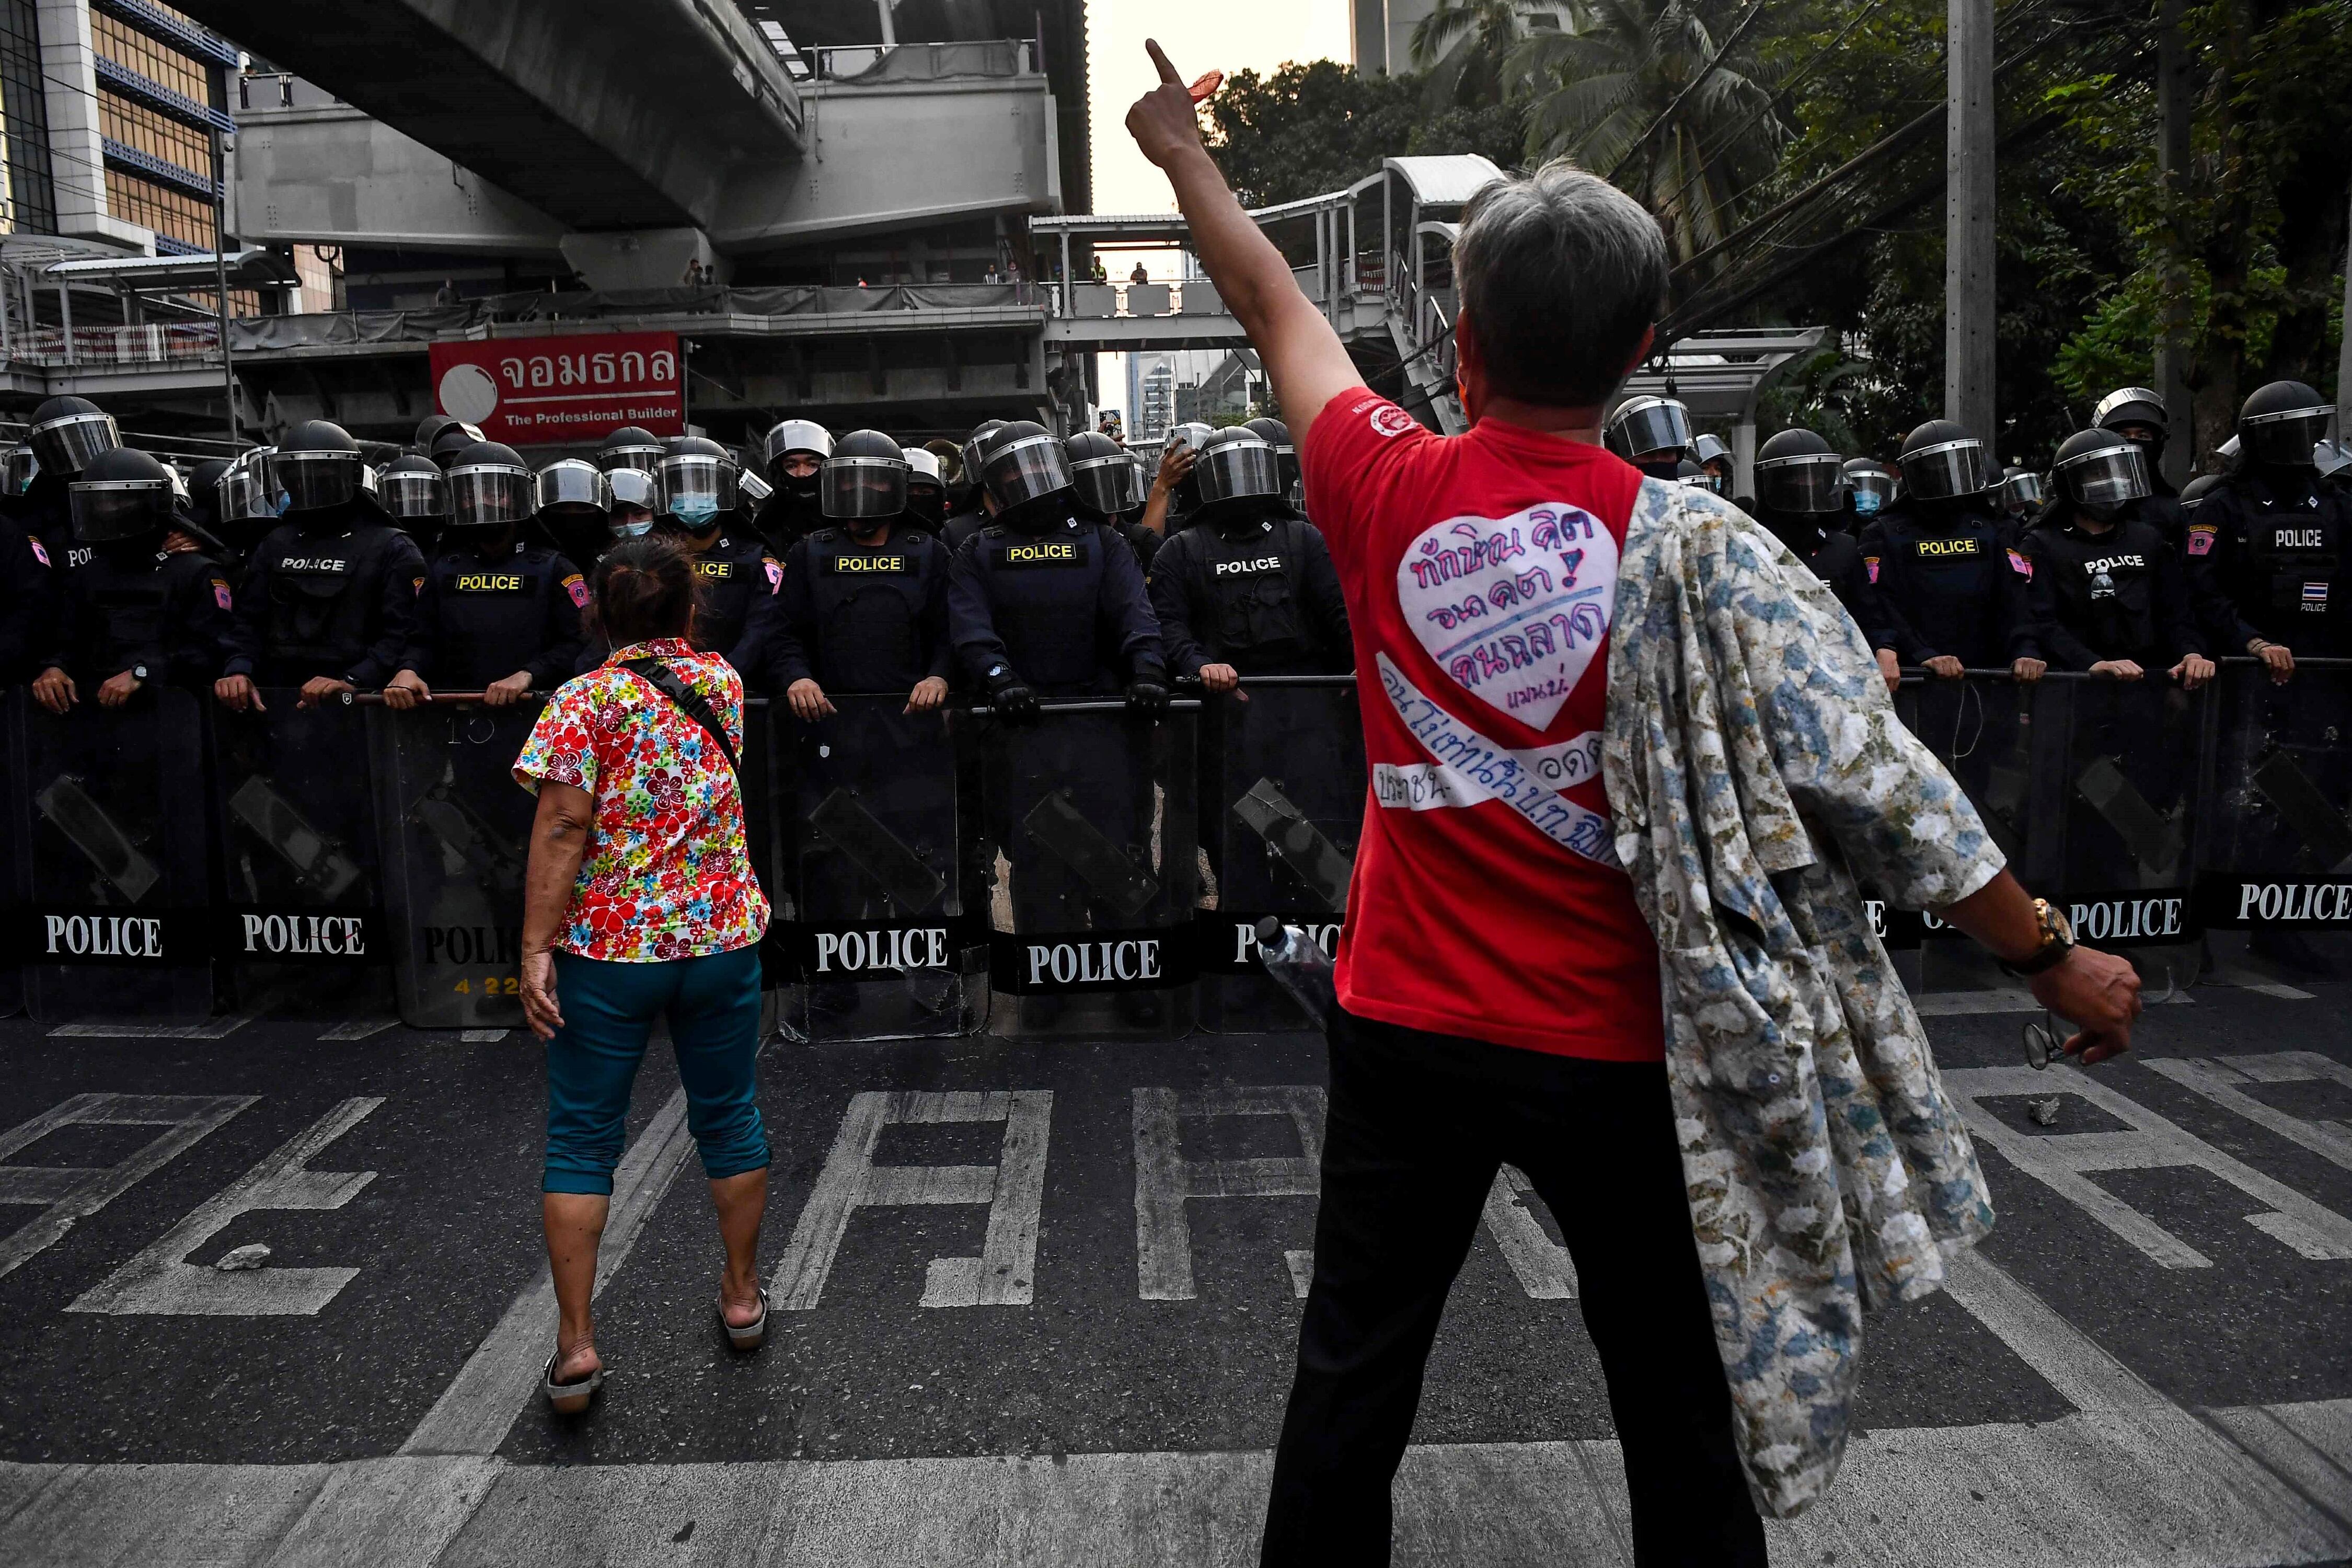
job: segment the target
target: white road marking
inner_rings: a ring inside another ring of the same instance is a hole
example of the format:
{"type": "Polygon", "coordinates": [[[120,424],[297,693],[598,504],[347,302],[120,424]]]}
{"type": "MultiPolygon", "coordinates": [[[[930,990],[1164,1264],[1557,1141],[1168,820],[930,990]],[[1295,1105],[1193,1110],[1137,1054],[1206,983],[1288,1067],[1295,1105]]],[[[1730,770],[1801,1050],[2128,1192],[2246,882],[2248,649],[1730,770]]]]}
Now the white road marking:
{"type": "Polygon", "coordinates": [[[382,1097],[348,1098],[66,1308],[68,1311],[124,1315],[145,1314],[230,1316],[315,1315],[360,1272],[356,1268],[272,1268],[227,1273],[185,1263],[185,1257],[244,1214],[265,1210],[329,1211],[341,1208],[374,1178],[376,1172],[315,1172],[308,1163],[384,1102],[382,1097]]]}
{"type": "Polygon", "coordinates": [[[828,1157],[770,1283],[772,1305],[792,1311],[815,1309],[851,1219],[859,1207],[942,1205],[989,1205],[987,1230],[982,1255],[930,1259],[921,1305],[931,1308],[1027,1305],[1033,1300],[1035,1254],[1053,1095],[1047,1090],[865,1092],[853,1097],[828,1157]],[[872,1157],[887,1125],[993,1122],[1007,1124],[999,1163],[992,1166],[875,1166],[872,1157]]]}
{"type": "Polygon", "coordinates": [[[511,1031],[506,1028],[478,1028],[462,1030],[459,1036],[461,1043],[473,1044],[493,1044],[504,1040],[511,1031]]]}
{"type": "Polygon", "coordinates": [[[2298,1117],[2268,1105],[2245,1092],[2245,1086],[2329,1080],[2352,1089],[2352,1068],[2314,1052],[2283,1052],[2232,1057],[2149,1058],[2141,1064],[2343,1168],[2352,1171],[2352,1126],[2341,1121],[2298,1117]]]}
{"type": "Polygon", "coordinates": [[[9,1158],[54,1131],[75,1125],[156,1125],[165,1130],[129,1157],[109,1168],[73,1168],[0,1165],[0,1205],[43,1205],[46,1211],[0,1239],[0,1278],[65,1237],[79,1220],[89,1216],[258,1100],[257,1096],[151,1096],[90,1093],[74,1097],[0,1135],[0,1162],[9,1158]]]}
{"type": "MultiPolygon", "coordinates": [[[[525,1403],[538,1387],[548,1353],[554,1348],[557,1312],[552,1280],[541,1261],[533,1285],[519,1295],[401,1447],[402,1456],[494,1454],[525,1403]]],[[[676,1178],[691,1146],[682,1088],[666,1101],[622,1158],[614,1173],[614,1188],[599,1256],[595,1289],[599,1293],[625,1259],[647,1220],[676,1178]]]]}
{"type": "Polygon", "coordinates": [[[132,1022],[89,1022],[62,1025],[50,1029],[47,1034],[53,1038],[142,1039],[183,1039],[210,1041],[224,1038],[253,1021],[256,1014],[245,1013],[197,1024],[177,1026],[140,1024],[132,1022]]]}
{"type": "MultiPolygon", "coordinates": [[[[398,1563],[448,1568],[565,1568],[586,1562],[623,1568],[691,1561],[838,1568],[967,1568],[1018,1562],[1031,1568],[1240,1568],[1255,1562],[1270,1464],[1265,1452],[1157,1453],[721,1464],[520,1466],[481,1458],[359,1462],[337,1466],[0,1466],[0,1561],[32,1563],[202,1562],[231,1568],[398,1563]]],[[[2045,1423],[1874,1430],[1853,1440],[1839,1481],[1803,1517],[1766,1526],[1776,1562],[1960,1565],[1981,1568],[2213,1568],[2337,1561],[2352,1553],[2352,1525],[2334,1508],[2352,1463],[2352,1400],[2213,1411],[2077,1415],[2045,1423]],[[2255,1458],[2279,1455],[2280,1474],[2255,1458]],[[2254,1434],[2242,1447],[2221,1435],[2254,1434]]],[[[1632,1562],[1619,1447],[1601,1441],[1423,1446],[1409,1449],[1393,1486],[1397,1563],[1412,1567],[1565,1563],[1622,1568],[1632,1562]]]]}
{"type": "Polygon", "coordinates": [[[2171,1407],[2168,1400],[1981,1252],[1981,1247],[1969,1247],[1947,1259],[1945,1288],[1948,1294],[2079,1411],[2093,1413],[2171,1407]]]}
{"type": "Polygon", "coordinates": [[[2314,994],[2245,968],[2222,964],[2205,977],[2208,983],[2227,985],[2284,1000],[2314,1000],[2314,994]]]}
{"type": "Polygon", "coordinates": [[[1552,1241],[1527,1202],[1539,1202],[1527,1176],[1507,1163],[1499,1169],[1484,1208],[1485,1223],[1527,1296],[1536,1300],[1573,1300],[1577,1294],[1577,1274],[1568,1247],[1552,1241]]]}
{"type": "Polygon", "coordinates": [[[2022,987],[1974,990],[1947,991],[1926,991],[1911,997],[1915,1010],[1920,1016],[1945,1016],[2010,1013],[2038,1013],[2043,1010],[2042,1004],[2022,987]]]}
{"type": "Polygon", "coordinates": [[[361,1040],[395,1026],[399,1020],[392,1018],[373,1019],[362,1018],[337,1025],[316,1037],[320,1042],[348,1042],[361,1040]]]}
{"type": "Polygon", "coordinates": [[[1946,1088],[1962,1103],[1971,1133],[2168,1268],[2211,1268],[2212,1260],[2092,1180],[2088,1173],[2116,1170],[2182,1167],[2200,1168],[2268,1205],[2268,1211],[2244,1216],[2247,1223],[2311,1260],[2352,1260],[2352,1221],[2228,1155],[2079,1068],[2062,1065],[2042,1073],[2024,1067],[1954,1069],[1943,1073],[1946,1088]],[[2052,1095],[2075,1095],[2126,1124],[2126,1131],[2026,1135],[2009,1127],[1978,1101],[1992,1097],[2052,1095]]]}
{"type": "MultiPolygon", "coordinates": [[[[1185,1205],[1188,1199],[1318,1195],[1326,1095],[1319,1086],[1224,1086],[1181,1098],[1173,1089],[1139,1088],[1131,1092],[1136,1176],[1135,1203],[1139,1298],[1150,1300],[1188,1300],[1196,1299],[1190,1230],[1185,1205]],[[1303,1152],[1300,1156],[1188,1162],[1181,1153],[1178,1122],[1186,1117],[1282,1116],[1293,1121],[1303,1152]]],[[[1295,1294],[1303,1297],[1312,1272],[1311,1250],[1285,1259],[1295,1294]]]]}

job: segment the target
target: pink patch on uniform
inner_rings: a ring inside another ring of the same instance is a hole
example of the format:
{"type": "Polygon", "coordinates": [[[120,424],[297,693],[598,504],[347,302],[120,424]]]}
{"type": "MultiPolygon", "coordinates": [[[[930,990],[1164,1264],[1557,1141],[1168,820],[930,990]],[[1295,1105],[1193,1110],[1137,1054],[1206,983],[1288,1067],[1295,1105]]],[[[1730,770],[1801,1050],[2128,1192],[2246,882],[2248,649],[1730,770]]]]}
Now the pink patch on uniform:
{"type": "Polygon", "coordinates": [[[1880,559],[1874,558],[1865,558],[1868,579],[1874,584],[1879,581],[1880,559]]]}
{"type": "Polygon", "coordinates": [[[763,567],[772,594],[780,589],[783,570],[781,564],[773,559],[763,558],[763,567]]]}
{"type": "Polygon", "coordinates": [[[232,590],[225,580],[218,578],[211,579],[214,596],[219,608],[226,612],[234,610],[232,590]]]}
{"type": "Polygon", "coordinates": [[[584,610],[589,601],[589,594],[582,575],[574,574],[562,580],[562,585],[576,606],[584,610]]]}
{"type": "Polygon", "coordinates": [[[2009,561],[2014,572],[2029,580],[2033,576],[2033,570],[2030,559],[2015,549],[2011,549],[2007,552],[2009,561]]]}
{"type": "Polygon", "coordinates": [[[29,535],[27,539],[32,552],[36,559],[46,568],[51,565],[50,559],[42,542],[37,537],[29,535]]]}
{"type": "Polygon", "coordinates": [[[2201,556],[2210,553],[2215,535],[2215,529],[2192,527],[2189,531],[2187,542],[2187,553],[2193,556],[2201,556]]]}

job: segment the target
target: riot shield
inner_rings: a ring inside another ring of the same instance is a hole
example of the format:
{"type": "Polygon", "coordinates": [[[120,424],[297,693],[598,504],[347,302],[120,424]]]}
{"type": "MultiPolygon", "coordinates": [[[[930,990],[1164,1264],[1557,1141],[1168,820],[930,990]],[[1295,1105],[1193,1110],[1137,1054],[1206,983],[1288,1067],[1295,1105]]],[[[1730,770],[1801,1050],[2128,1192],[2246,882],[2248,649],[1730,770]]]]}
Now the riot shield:
{"type": "Polygon", "coordinates": [[[391,1005],[390,963],[397,942],[385,922],[365,708],[336,701],[301,710],[294,689],[264,689],[265,711],[240,714],[218,710],[211,731],[214,834],[226,886],[215,934],[221,977],[241,1010],[305,1016],[383,1011],[391,1005]]]}
{"type": "Polygon", "coordinates": [[[397,1010],[403,1022],[414,1027],[515,1027],[523,1023],[520,994],[520,948],[523,882],[535,799],[513,781],[511,768],[544,704],[542,697],[503,708],[441,702],[404,712],[372,706],[365,716],[373,758],[376,814],[397,1010]]]}
{"type": "Polygon", "coordinates": [[[1204,708],[1200,835],[1205,867],[1196,925],[1199,1016],[1202,1028],[1222,1034],[1318,1026],[1266,976],[1255,954],[1255,924],[1265,914],[1305,928],[1329,951],[1335,947],[1363,816],[1367,774],[1354,676],[1302,676],[1246,679],[1246,700],[1212,698],[1204,708]]]}
{"type": "Polygon", "coordinates": [[[975,895],[985,886],[991,994],[990,1033],[1055,1037],[1174,1036],[1191,1026],[1192,965],[1191,931],[1198,871],[1194,805],[1199,703],[1181,700],[1157,722],[1132,717],[1118,700],[1050,703],[1034,724],[1004,725],[982,711],[957,713],[951,723],[972,779],[963,796],[975,816],[966,833],[972,848],[966,885],[975,895]]]}
{"type": "Polygon", "coordinates": [[[782,873],[768,880],[775,908],[770,937],[793,974],[779,1015],[788,1035],[821,1042],[951,1036],[977,1026],[983,994],[967,981],[966,950],[978,937],[964,918],[955,757],[943,713],[908,715],[905,696],[830,694],[835,715],[810,725],[778,709],[768,729],[782,873]]]}
{"type": "Polygon", "coordinates": [[[25,1004],[33,1017],[47,1022],[89,1017],[195,1022],[211,1015],[213,995],[202,789],[203,729],[199,700],[187,691],[152,686],[119,710],[101,709],[88,694],[65,716],[51,715],[22,688],[8,695],[10,766],[14,786],[9,836],[25,1004]]]}
{"type": "Polygon", "coordinates": [[[2290,682],[2276,685],[2257,659],[2224,660],[2209,734],[2205,805],[2198,858],[2197,905],[2205,926],[2248,932],[2250,952],[2309,975],[2339,977],[2352,973],[2352,660],[2300,660],[2290,682]]]}
{"type": "MultiPolygon", "coordinates": [[[[2210,689],[2189,693],[2159,675],[2132,683],[2087,675],[2045,676],[2037,711],[2063,728],[2066,743],[2042,782],[2054,781],[2063,790],[2061,808],[2047,826],[2055,842],[2027,862],[2027,885],[2066,906],[2081,941],[2104,948],[2159,948],[2193,942],[2199,934],[2190,900],[2200,772],[2197,763],[2210,689]]],[[[2179,983],[2193,981],[2197,965],[2187,962],[2175,967],[2179,983]]]]}

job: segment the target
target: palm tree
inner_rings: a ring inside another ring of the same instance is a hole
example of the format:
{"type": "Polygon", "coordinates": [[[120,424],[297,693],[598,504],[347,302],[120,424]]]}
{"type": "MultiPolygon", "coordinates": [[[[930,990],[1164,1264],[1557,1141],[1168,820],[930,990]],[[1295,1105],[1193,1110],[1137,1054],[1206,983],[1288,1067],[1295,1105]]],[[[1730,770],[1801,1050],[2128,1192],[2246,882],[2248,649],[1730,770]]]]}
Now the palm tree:
{"type": "Polygon", "coordinates": [[[1561,13],[1570,0],[1438,0],[1437,6],[1415,25],[1409,46],[1413,65],[1427,72],[1427,102],[1433,110],[1451,105],[1475,109],[1502,102],[1506,89],[1506,62],[1515,46],[1532,32],[1559,29],[1561,13]]]}
{"type": "Polygon", "coordinates": [[[1789,137],[1752,53],[1718,29],[1721,7],[1701,0],[1575,0],[1571,28],[1531,32],[1514,47],[1503,68],[1506,88],[1528,99],[1528,155],[1538,162],[1563,154],[1606,174],[1658,216],[1677,258],[1692,256],[1728,233],[1739,195],[1774,169],[1779,146],[1789,137]]]}

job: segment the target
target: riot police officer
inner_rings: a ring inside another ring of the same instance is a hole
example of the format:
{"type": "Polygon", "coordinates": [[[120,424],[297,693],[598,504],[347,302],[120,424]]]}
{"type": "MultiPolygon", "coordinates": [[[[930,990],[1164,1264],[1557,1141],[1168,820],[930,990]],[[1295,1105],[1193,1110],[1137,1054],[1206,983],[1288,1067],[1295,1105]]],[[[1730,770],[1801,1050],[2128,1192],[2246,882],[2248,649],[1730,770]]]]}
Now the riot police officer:
{"type": "Polygon", "coordinates": [[[587,459],[563,458],[542,467],[534,477],[535,504],[534,527],[558,552],[583,571],[592,566],[611,541],[611,480],[605,473],[587,459]]]}
{"type": "Polygon", "coordinates": [[[981,477],[988,443],[1008,422],[992,418],[973,427],[962,448],[962,475],[965,487],[960,507],[945,521],[940,533],[951,552],[960,551],[966,542],[980,531],[996,513],[997,503],[981,477]]]}
{"type": "Polygon", "coordinates": [[[1728,445],[1714,434],[1703,432],[1694,435],[1689,455],[1700,467],[1708,481],[1705,487],[1712,493],[1730,499],[1734,486],[1734,458],[1728,445]]]}
{"type": "Polygon", "coordinates": [[[450,521],[416,605],[414,631],[401,668],[385,688],[386,705],[402,710],[431,699],[433,689],[483,691],[488,707],[509,706],[534,690],[551,690],[572,675],[583,647],[582,616],[589,597],[583,572],[555,548],[521,538],[522,525],[536,510],[535,476],[510,447],[478,442],[466,450],[449,470],[450,521]]]}
{"type": "MultiPolygon", "coordinates": [[[[722,653],[750,684],[761,680],[777,613],[776,595],[783,575],[781,562],[758,537],[734,524],[738,498],[735,466],[722,447],[704,437],[678,437],[666,443],[656,479],[659,507],[656,528],[674,536],[696,574],[698,591],[693,643],[699,649],[722,653]]],[[[604,654],[591,648],[587,657],[602,659],[604,654]]]]}
{"type": "Polygon", "coordinates": [[[1673,483],[1679,479],[1679,468],[1693,439],[1688,408],[1678,400],[1651,395],[1640,395],[1626,399],[1611,414],[1604,428],[1604,445],[1648,476],[1673,483]]]}
{"type": "Polygon", "coordinates": [[[663,441],[640,426],[624,426],[612,431],[601,445],[596,455],[596,466],[609,473],[625,468],[635,468],[651,477],[656,474],[665,449],[663,441]]]}
{"type": "Polygon", "coordinates": [[[1902,664],[1923,666],[1940,678],[1959,679],[1969,668],[2008,668],[2021,679],[2037,679],[2045,667],[2035,649],[2023,601],[2024,563],[2014,552],[2015,534],[1991,510],[1996,479],[1982,444],[1954,422],[1932,419],[1911,431],[1901,454],[1905,504],[1869,524],[1859,540],[1867,574],[1876,589],[1882,626],[1873,636],[1874,647],[1891,650],[1902,664]]]}
{"type": "Polygon", "coordinates": [[[2352,496],[2318,474],[2312,455],[2333,411],[2310,386],[2293,381],[2263,385],[2245,400],[2238,422],[2239,466],[2207,492],[2187,531],[2186,552],[2191,578],[2215,589],[2199,601],[2212,609],[2206,631],[2221,652],[2254,654],[2271,667],[2274,679],[2291,676],[2295,657],[2352,656],[2352,574],[2345,557],[2352,543],[2352,496]]]}
{"type": "Polygon", "coordinates": [[[1283,501],[1295,515],[1304,518],[1302,469],[1290,432],[1283,421],[1267,416],[1248,420],[1244,426],[1268,442],[1275,453],[1283,501]]]}
{"type": "Polygon", "coordinates": [[[1853,458],[1844,462],[1843,472],[1846,491],[1843,525],[1850,531],[1857,533],[1893,501],[1896,489],[1896,476],[1883,464],[1870,458],[1853,458]]]}
{"type": "Polygon", "coordinates": [[[2057,450],[2053,469],[2058,490],[2020,546],[2032,569],[2028,595],[2037,645],[2059,668],[2091,671],[2126,681],[2140,680],[2150,670],[2168,671],[2192,690],[2211,678],[2215,667],[2204,657],[2181,563],[2160,530],[2141,512],[2153,492],[2143,447],[2109,429],[2096,428],[2072,435],[2057,450]]]}
{"type": "Polygon", "coordinates": [[[4,459],[0,459],[0,497],[17,497],[25,492],[38,470],[38,463],[28,444],[20,443],[8,449],[4,459]]]}
{"type": "Polygon", "coordinates": [[[1075,515],[1073,483],[1063,445],[1034,422],[1016,421],[997,432],[986,456],[983,480],[1000,510],[995,521],[968,542],[953,560],[950,595],[950,636],[962,664],[1000,716],[1015,722],[1034,715],[1040,699],[1125,690],[1131,709],[1156,717],[1170,700],[1159,627],[1131,549],[1105,525],[1083,522],[1075,515]]]}
{"type": "MultiPolygon", "coordinates": [[[[1761,445],[1753,465],[1757,492],[1751,514],[1827,584],[1866,638],[1874,638],[1884,620],[1856,541],[1835,526],[1847,501],[1842,461],[1822,436],[1800,427],[1780,431],[1761,445]]],[[[1891,686],[1899,683],[1899,670],[1891,654],[1880,651],[1880,665],[1891,686]]]]}
{"type": "Polygon", "coordinates": [[[63,714],[76,705],[84,686],[92,688],[100,707],[120,708],[151,681],[203,689],[217,677],[225,661],[233,600],[224,568],[207,555],[193,551],[166,551],[163,543],[176,519],[170,471],[148,453],[120,447],[93,456],[69,489],[74,535],[89,558],[63,580],[50,647],[35,660],[42,671],[32,683],[33,697],[52,712],[63,714]]]}
{"type": "Polygon", "coordinates": [[[293,428],[268,458],[268,489],[284,499],[285,512],[256,550],[236,594],[228,661],[215,690],[224,703],[240,711],[263,707],[257,687],[299,686],[306,707],[333,693],[379,686],[397,670],[411,638],[415,600],[427,574],[415,542],[380,521],[380,511],[360,489],[361,453],[352,437],[330,421],[310,421],[293,428]]]}
{"type": "Polygon", "coordinates": [[[761,507],[752,526],[780,559],[794,542],[824,523],[818,496],[822,466],[835,448],[834,437],[822,426],[811,420],[793,418],[780,422],[768,432],[762,445],[764,468],[774,489],[761,507]]]}
{"type": "Polygon", "coordinates": [[[1160,534],[1140,525],[1146,501],[1139,463],[1119,443],[1098,432],[1080,432],[1066,440],[1076,513],[1082,521],[1105,525],[1129,543],[1147,578],[1163,540],[1160,534]]]}
{"type": "MultiPolygon", "coordinates": [[[[652,475],[644,470],[632,468],[618,468],[605,471],[609,511],[607,524],[611,541],[641,537],[652,531],[658,508],[658,493],[652,475]]],[[[596,553],[600,556],[608,544],[600,545],[596,553]]]]}
{"type": "Polygon", "coordinates": [[[422,553],[433,552],[450,515],[449,488],[443,468],[426,457],[411,454],[392,460],[377,474],[377,501],[390,519],[394,527],[415,541],[422,553]]]}
{"type": "Polygon", "coordinates": [[[825,691],[909,692],[907,713],[933,711],[945,702],[952,660],[947,621],[948,558],[943,543],[907,521],[908,463],[898,443],[880,432],[860,429],[839,437],[823,468],[818,505],[828,524],[795,543],[786,560],[773,648],[777,679],[796,716],[811,722],[835,712],[825,691]]]}
{"type": "Polygon", "coordinates": [[[908,468],[906,524],[937,536],[944,526],[946,516],[946,496],[944,478],[940,456],[920,446],[904,446],[902,449],[908,468]]]}
{"type": "Polygon", "coordinates": [[[52,621],[57,612],[58,574],[53,570],[47,544],[11,517],[0,513],[0,685],[20,684],[37,674],[37,646],[53,638],[52,621]]]}
{"type": "Polygon", "coordinates": [[[446,473],[454,466],[463,453],[484,439],[480,431],[473,426],[459,422],[446,426],[434,439],[428,450],[430,459],[446,473]]]}
{"type": "Polygon", "coordinates": [[[2021,467],[2011,465],[2003,470],[1997,490],[1999,509],[2004,519],[2020,530],[2041,510],[2047,500],[2040,476],[2021,467]]]}
{"type": "MultiPolygon", "coordinates": [[[[64,548],[72,537],[68,487],[95,457],[121,447],[116,420],[85,397],[65,395],[47,399],[34,410],[26,443],[37,465],[24,490],[6,503],[8,511],[27,533],[64,548]]],[[[59,562],[62,566],[75,563],[71,558],[59,562]]]]}
{"type": "Polygon", "coordinates": [[[1283,505],[1278,463],[1270,445],[1245,426],[1218,431],[1205,443],[1194,468],[1203,500],[1197,523],[1171,538],[1153,564],[1149,584],[1171,670],[1199,680],[1212,692],[1230,692],[1249,676],[1341,673],[1354,667],[1342,590],[1321,532],[1283,505]]]}

